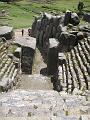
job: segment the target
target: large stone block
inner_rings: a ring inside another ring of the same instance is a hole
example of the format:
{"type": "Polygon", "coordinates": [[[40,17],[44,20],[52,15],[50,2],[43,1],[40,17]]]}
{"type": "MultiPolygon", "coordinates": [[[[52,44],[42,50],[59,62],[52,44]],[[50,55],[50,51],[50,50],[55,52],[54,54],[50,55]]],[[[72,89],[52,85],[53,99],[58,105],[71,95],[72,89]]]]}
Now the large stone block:
{"type": "Polygon", "coordinates": [[[12,39],[14,34],[13,29],[12,27],[5,26],[1,26],[3,27],[0,27],[0,37],[3,37],[7,40],[12,39]]]}
{"type": "Polygon", "coordinates": [[[58,49],[57,51],[58,44],[57,40],[53,38],[49,39],[49,45],[50,43],[48,54],[48,58],[47,69],[48,75],[55,75],[57,73],[58,67],[58,49]]]}
{"type": "Polygon", "coordinates": [[[90,23],[90,13],[85,13],[83,18],[85,21],[90,23]]]}

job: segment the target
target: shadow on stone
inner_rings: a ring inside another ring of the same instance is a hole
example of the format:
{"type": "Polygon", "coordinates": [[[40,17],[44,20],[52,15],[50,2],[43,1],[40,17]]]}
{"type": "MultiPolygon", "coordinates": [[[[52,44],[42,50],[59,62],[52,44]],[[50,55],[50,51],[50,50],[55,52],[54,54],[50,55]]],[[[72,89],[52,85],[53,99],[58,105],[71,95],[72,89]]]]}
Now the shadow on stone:
{"type": "Polygon", "coordinates": [[[47,68],[43,68],[40,70],[40,74],[45,75],[43,76],[47,76],[47,68]]]}

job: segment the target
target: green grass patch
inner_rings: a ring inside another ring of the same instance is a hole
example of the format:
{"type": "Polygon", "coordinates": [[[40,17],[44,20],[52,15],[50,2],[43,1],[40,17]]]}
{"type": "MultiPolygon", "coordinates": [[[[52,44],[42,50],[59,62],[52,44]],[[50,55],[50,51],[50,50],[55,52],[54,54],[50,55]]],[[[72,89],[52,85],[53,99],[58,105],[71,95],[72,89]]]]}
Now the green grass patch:
{"type": "MultiPolygon", "coordinates": [[[[21,1],[17,0],[16,2],[9,4],[4,3],[0,3],[0,10],[4,10],[3,9],[7,11],[8,15],[7,16],[2,18],[0,16],[0,25],[7,25],[7,24],[14,27],[15,28],[22,28],[29,27],[31,26],[33,21],[33,17],[34,15],[38,15],[41,12],[50,12],[52,11],[60,13],[58,12],[64,12],[68,9],[72,11],[77,11],[78,0],[67,0],[69,1],[65,0],[48,0],[50,1],[49,3],[45,2],[44,2],[41,0],[43,2],[36,2],[33,0],[23,0],[21,1]]],[[[90,12],[90,0],[84,0],[84,4],[86,7],[85,6],[84,11],[86,11],[90,12]]]]}

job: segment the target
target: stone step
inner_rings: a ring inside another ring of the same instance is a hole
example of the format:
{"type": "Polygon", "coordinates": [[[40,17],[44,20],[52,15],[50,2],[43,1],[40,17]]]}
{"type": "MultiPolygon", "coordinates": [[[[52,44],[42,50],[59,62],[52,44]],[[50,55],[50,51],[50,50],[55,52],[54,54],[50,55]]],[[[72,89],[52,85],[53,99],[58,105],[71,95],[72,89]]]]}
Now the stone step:
{"type": "Polygon", "coordinates": [[[0,90],[3,92],[7,91],[13,87],[15,84],[16,86],[17,79],[16,78],[18,71],[16,68],[13,72],[13,75],[11,72],[11,75],[7,77],[4,76],[2,79],[2,81],[0,81],[0,90]]]}
{"type": "Polygon", "coordinates": [[[68,73],[67,64],[65,64],[65,69],[66,81],[66,86],[68,91],[68,84],[69,86],[68,82],[69,78],[68,80],[68,73]]]}
{"type": "MultiPolygon", "coordinates": [[[[68,116],[70,117],[66,116],[59,117],[55,116],[50,117],[48,116],[44,116],[40,115],[42,116],[39,115],[37,116],[35,116],[31,117],[33,116],[29,117],[0,117],[0,120],[79,120],[79,117],[73,116],[68,116]]],[[[81,119],[84,120],[90,120],[88,119],[81,119]]]]}
{"type": "Polygon", "coordinates": [[[3,77],[8,77],[9,74],[13,66],[13,62],[12,62],[5,73],[3,77]]]}
{"type": "Polygon", "coordinates": [[[62,89],[66,91],[67,89],[66,79],[65,66],[63,65],[64,66],[60,66],[58,67],[59,73],[58,72],[60,83],[60,84],[62,87],[62,89]]]}
{"type": "MultiPolygon", "coordinates": [[[[32,117],[0,117],[0,120],[50,120],[50,118],[45,116],[36,116],[32,117]]],[[[60,118],[60,120],[61,120],[61,119],[60,118]]]]}
{"type": "Polygon", "coordinates": [[[15,68],[15,66],[14,64],[8,76],[10,78],[12,78],[15,68]]]}
{"type": "Polygon", "coordinates": [[[81,115],[80,120],[90,120],[90,115],[81,115]]]}
{"type": "Polygon", "coordinates": [[[0,38],[0,48],[3,44],[3,43],[0,38]]]}
{"type": "Polygon", "coordinates": [[[45,90],[47,90],[45,89],[49,90],[53,89],[53,86],[52,86],[50,77],[47,77],[40,74],[36,74],[28,75],[23,74],[21,78],[20,87],[22,89],[29,89],[34,90],[32,89],[38,90],[42,90],[40,89],[45,90]],[[26,80],[26,78],[27,78],[27,79],[26,80]]]}
{"type": "MultiPolygon", "coordinates": [[[[88,76],[87,72],[86,67],[84,67],[83,63],[82,63],[82,61],[78,53],[78,51],[77,51],[77,47],[74,48],[74,53],[75,53],[75,56],[77,61],[78,66],[77,66],[79,71],[79,76],[80,76],[80,79],[82,84],[81,86],[82,86],[86,84],[86,89],[88,89],[88,82],[86,76],[88,76]],[[84,84],[84,83],[86,83],[84,84]],[[76,54],[77,53],[77,54],[76,54]],[[79,66],[79,67],[78,66],[79,66]]],[[[85,87],[85,86],[84,86],[85,87]]]]}
{"type": "Polygon", "coordinates": [[[88,37],[87,42],[90,46],[90,38],[89,39],[88,37]]]}
{"type": "Polygon", "coordinates": [[[68,91],[68,84],[69,86],[68,81],[68,72],[65,64],[62,65],[64,66],[59,66],[59,75],[60,83],[62,87],[63,91],[68,91]]]}
{"type": "Polygon", "coordinates": [[[8,60],[4,66],[0,71],[0,78],[2,78],[5,73],[10,65],[11,64],[11,60],[8,60]]]}
{"type": "Polygon", "coordinates": [[[86,70],[88,74],[89,75],[90,75],[89,70],[89,62],[88,64],[84,54],[83,53],[81,49],[81,46],[78,45],[77,47],[78,51],[78,53],[80,57],[82,60],[83,64],[86,68],[88,70],[86,70]]]}
{"type": "Polygon", "coordinates": [[[87,73],[87,69],[86,68],[83,64],[81,59],[79,55],[77,54],[76,56],[78,65],[80,68],[83,74],[86,73],[87,76],[88,74],[87,73]]]}
{"type": "Polygon", "coordinates": [[[75,71],[74,71],[72,63],[70,56],[70,54],[68,54],[67,57],[68,64],[70,75],[71,73],[71,78],[72,84],[71,91],[75,90],[73,89],[76,88],[77,88],[76,78],[75,80],[76,76],[75,71]]]}
{"type": "Polygon", "coordinates": [[[69,66],[69,62],[67,60],[67,64],[68,76],[68,92],[71,93],[72,91],[72,87],[73,85],[72,82],[73,84],[72,77],[69,66]]]}
{"type": "Polygon", "coordinates": [[[77,120],[75,117],[77,117],[79,118],[81,114],[80,111],[81,109],[86,110],[86,106],[83,106],[83,104],[85,101],[85,96],[74,95],[70,95],[65,92],[63,92],[59,93],[53,90],[25,90],[17,89],[19,90],[14,90],[10,92],[1,94],[0,97],[0,116],[5,117],[5,116],[10,117],[28,117],[32,118],[37,116],[45,116],[51,118],[65,118],[67,120],[66,118],[68,118],[68,120],[72,120],[71,118],[73,118],[73,120],[77,120]]]}
{"type": "Polygon", "coordinates": [[[14,83],[14,81],[18,73],[18,69],[15,69],[13,73],[12,78],[11,78],[14,83]]]}
{"type": "Polygon", "coordinates": [[[0,65],[0,69],[1,69],[5,66],[6,62],[10,59],[8,58],[4,58],[0,65]]]}
{"type": "Polygon", "coordinates": [[[0,53],[2,51],[5,46],[3,43],[0,47],[0,53]]]}
{"type": "Polygon", "coordinates": [[[87,60],[87,61],[90,65],[90,56],[84,45],[84,43],[80,42],[82,43],[79,43],[85,56],[87,60]]]}
{"type": "MultiPolygon", "coordinates": [[[[86,67],[84,66],[82,60],[79,55],[79,53],[77,47],[75,47],[74,50],[75,55],[77,62],[78,66],[79,64],[80,70],[79,72],[82,73],[79,75],[84,77],[81,77],[81,81],[83,81],[81,83],[85,81],[86,87],[87,90],[88,88],[88,78],[87,77],[88,75],[86,67]]],[[[82,85],[84,85],[83,83],[82,85]]]]}
{"type": "Polygon", "coordinates": [[[85,47],[89,54],[90,54],[90,46],[87,42],[86,40],[84,43],[85,47]]]}
{"type": "Polygon", "coordinates": [[[76,77],[76,79],[79,86],[79,90],[81,87],[81,83],[79,73],[79,71],[77,65],[78,67],[77,62],[75,59],[74,49],[73,51],[72,49],[71,53],[71,57],[73,65],[74,70],[76,74],[77,79],[76,77]]]}
{"type": "Polygon", "coordinates": [[[2,52],[2,54],[0,56],[0,61],[2,61],[7,55],[7,51],[6,51],[2,52]]]}
{"type": "Polygon", "coordinates": [[[8,87],[9,85],[8,90],[12,88],[14,87],[12,86],[15,86],[17,82],[16,75],[17,77],[18,71],[16,68],[13,72],[13,73],[10,79],[9,78],[9,83],[8,87]]]}

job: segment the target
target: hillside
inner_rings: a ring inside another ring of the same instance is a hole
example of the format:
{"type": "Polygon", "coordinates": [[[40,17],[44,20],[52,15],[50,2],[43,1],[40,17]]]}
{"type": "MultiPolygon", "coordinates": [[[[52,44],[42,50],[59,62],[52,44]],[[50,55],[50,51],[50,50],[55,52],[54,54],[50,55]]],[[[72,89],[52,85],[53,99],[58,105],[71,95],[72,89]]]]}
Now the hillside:
{"type": "MultiPolygon", "coordinates": [[[[40,14],[39,13],[44,11],[49,12],[53,11],[54,12],[61,13],[59,12],[64,12],[68,9],[70,9],[72,11],[77,11],[78,0],[68,0],[68,3],[67,0],[48,0],[49,2],[45,2],[48,1],[46,0],[46,1],[42,0],[42,3],[41,0],[25,0],[19,1],[19,0],[10,4],[5,3],[1,2],[0,3],[0,11],[5,10],[6,12],[6,14],[3,18],[0,14],[0,25],[5,25],[10,24],[8,25],[15,27],[13,28],[18,28],[27,27],[31,26],[33,20],[33,16],[36,15],[40,14]]],[[[84,0],[84,4],[86,7],[85,6],[84,11],[89,12],[90,12],[90,1],[88,0],[84,0]]],[[[1,15],[1,11],[0,13],[1,15]]]]}

